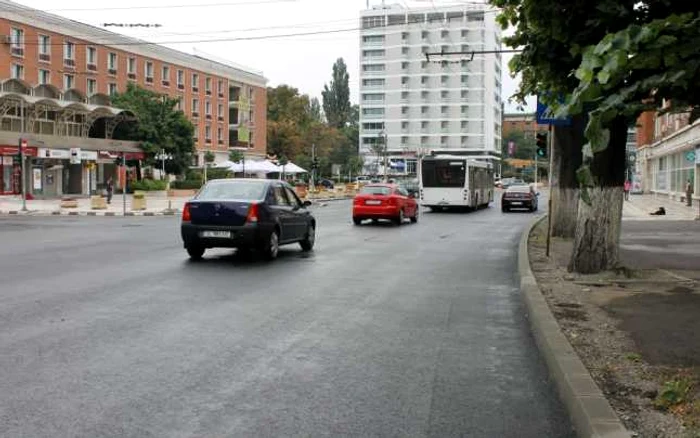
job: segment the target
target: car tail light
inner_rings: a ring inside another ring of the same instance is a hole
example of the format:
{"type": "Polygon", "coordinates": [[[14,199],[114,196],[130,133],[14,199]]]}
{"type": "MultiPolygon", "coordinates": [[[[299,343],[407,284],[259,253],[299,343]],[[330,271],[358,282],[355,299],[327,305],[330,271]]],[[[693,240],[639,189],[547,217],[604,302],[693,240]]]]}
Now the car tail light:
{"type": "Polygon", "coordinates": [[[246,223],[256,223],[259,221],[258,214],[259,210],[258,205],[257,203],[251,203],[248,212],[246,219],[246,223]]]}
{"type": "Polygon", "coordinates": [[[184,206],[182,213],[182,221],[185,222],[190,222],[191,220],[190,204],[188,203],[187,202],[184,206]]]}

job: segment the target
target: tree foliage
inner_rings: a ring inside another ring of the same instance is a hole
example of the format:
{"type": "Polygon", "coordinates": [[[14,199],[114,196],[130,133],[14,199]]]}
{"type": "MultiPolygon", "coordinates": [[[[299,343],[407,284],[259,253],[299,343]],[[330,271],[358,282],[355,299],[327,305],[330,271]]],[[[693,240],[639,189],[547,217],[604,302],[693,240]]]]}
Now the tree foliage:
{"type": "Polygon", "coordinates": [[[293,157],[294,162],[304,168],[310,168],[311,145],[315,145],[316,156],[318,157],[321,174],[330,175],[332,164],[339,164],[345,167],[353,167],[352,159],[357,156],[357,150],[356,143],[359,136],[359,113],[356,108],[351,107],[347,125],[341,129],[327,124],[320,116],[320,110],[317,99],[312,99],[292,87],[283,85],[268,89],[268,100],[269,104],[268,119],[268,152],[281,157],[293,157]]]}
{"type": "Polygon", "coordinates": [[[343,129],[350,122],[352,107],[350,101],[349,76],[346,65],[343,58],[339,58],[333,66],[332,80],[329,85],[324,85],[324,89],[322,93],[324,111],[329,126],[339,129],[343,129]]]}
{"type": "Polygon", "coordinates": [[[115,107],[129,110],[136,115],[138,122],[134,124],[120,123],[114,135],[115,139],[139,141],[146,157],[145,161],[148,166],[156,164],[156,155],[160,154],[162,150],[172,158],[165,161],[166,173],[182,175],[190,165],[195,151],[193,138],[194,128],[182,111],[176,110],[178,99],[173,98],[141,88],[134,84],[130,83],[125,92],[117,94],[112,97],[112,102],[115,107]]]}

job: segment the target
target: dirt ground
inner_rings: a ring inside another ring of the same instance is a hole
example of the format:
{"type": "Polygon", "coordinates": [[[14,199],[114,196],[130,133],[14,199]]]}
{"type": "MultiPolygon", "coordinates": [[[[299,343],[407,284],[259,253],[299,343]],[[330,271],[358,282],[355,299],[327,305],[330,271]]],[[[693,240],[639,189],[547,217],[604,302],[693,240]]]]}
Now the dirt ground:
{"type": "Polygon", "coordinates": [[[529,251],[532,268],[542,291],[565,334],[627,428],[640,437],[699,438],[700,431],[700,283],[689,279],[698,278],[697,272],[669,271],[658,269],[623,269],[594,276],[570,275],[566,269],[572,245],[570,241],[553,239],[551,249],[551,258],[546,258],[546,222],[542,222],[531,234],[529,251]]]}

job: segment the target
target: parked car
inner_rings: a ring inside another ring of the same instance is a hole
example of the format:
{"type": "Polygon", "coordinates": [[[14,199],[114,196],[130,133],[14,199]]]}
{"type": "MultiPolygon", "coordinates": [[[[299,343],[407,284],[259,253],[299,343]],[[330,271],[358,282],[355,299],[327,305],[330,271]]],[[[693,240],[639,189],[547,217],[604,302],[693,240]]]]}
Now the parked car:
{"type": "Polygon", "coordinates": [[[511,186],[515,186],[526,185],[525,181],[519,178],[506,178],[502,180],[501,181],[501,188],[506,189],[511,186]]]}
{"type": "Polygon", "coordinates": [[[191,259],[198,260],[202,258],[206,249],[218,247],[260,251],[264,257],[271,260],[276,258],[281,245],[299,243],[303,251],[311,251],[315,243],[316,220],[307,208],[312,204],[308,201],[302,202],[289,184],[282,181],[258,179],[222,179],[209,181],[192,200],[185,204],[182,214],[181,235],[185,247],[191,259]]]}
{"type": "Polygon", "coordinates": [[[538,199],[539,193],[536,193],[533,187],[529,185],[511,185],[502,193],[501,206],[502,212],[507,212],[514,208],[523,209],[529,209],[532,213],[538,209],[538,199]]]}
{"type": "Polygon", "coordinates": [[[318,181],[318,185],[322,186],[327,189],[333,189],[334,187],[334,182],[328,179],[321,179],[318,181]]]}
{"type": "Polygon", "coordinates": [[[375,184],[365,185],[355,197],[353,203],[352,217],[355,225],[360,225],[363,220],[370,219],[376,220],[385,219],[393,221],[395,224],[400,225],[404,222],[405,218],[409,218],[412,223],[418,222],[418,206],[416,201],[414,195],[409,194],[407,190],[395,184],[375,184]]]}

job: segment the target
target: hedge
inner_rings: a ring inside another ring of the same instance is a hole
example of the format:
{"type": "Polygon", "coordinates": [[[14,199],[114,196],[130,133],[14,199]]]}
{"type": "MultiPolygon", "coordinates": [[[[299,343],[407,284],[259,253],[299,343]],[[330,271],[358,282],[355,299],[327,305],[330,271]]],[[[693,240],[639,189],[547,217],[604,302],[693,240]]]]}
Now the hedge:
{"type": "Polygon", "coordinates": [[[167,182],[162,180],[143,179],[145,180],[130,182],[129,187],[130,191],[134,191],[138,190],[143,191],[159,191],[166,190],[167,186],[167,182]]]}

